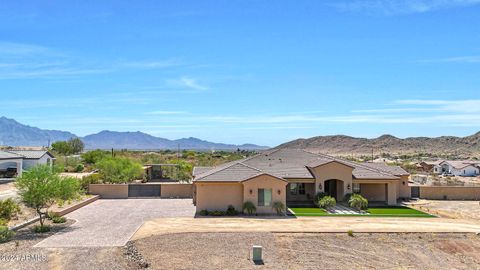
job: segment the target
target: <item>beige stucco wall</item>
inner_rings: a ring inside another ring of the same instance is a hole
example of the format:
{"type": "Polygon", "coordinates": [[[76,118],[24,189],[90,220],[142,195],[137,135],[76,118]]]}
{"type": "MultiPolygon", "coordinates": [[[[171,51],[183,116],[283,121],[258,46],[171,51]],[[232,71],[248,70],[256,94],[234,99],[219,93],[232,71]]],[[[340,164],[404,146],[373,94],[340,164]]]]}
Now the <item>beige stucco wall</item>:
{"type": "Polygon", "coordinates": [[[364,197],[369,201],[386,201],[386,184],[360,184],[360,194],[364,197]]]}
{"type": "Polygon", "coordinates": [[[89,193],[95,195],[100,195],[101,198],[106,199],[121,199],[128,198],[128,184],[90,184],[89,187],[89,193]]]}
{"type": "Polygon", "coordinates": [[[282,203],[286,207],[286,190],[287,182],[271,176],[267,175],[262,175],[243,182],[243,202],[250,201],[256,205],[257,209],[257,213],[262,214],[273,214],[277,212],[270,206],[258,206],[258,189],[272,189],[272,204],[278,201],[282,203]]]}
{"type": "Polygon", "coordinates": [[[445,195],[447,200],[480,200],[480,187],[448,187],[426,186],[422,186],[420,189],[420,198],[425,199],[443,200],[445,195]]]}
{"type": "Polygon", "coordinates": [[[399,197],[397,188],[399,180],[365,179],[355,179],[353,183],[357,183],[361,184],[361,195],[368,199],[370,201],[387,201],[387,205],[396,205],[399,197]],[[365,192],[365,195],[362,194],[365,192]]]}
{"type": "Polygon", "coordinates": [[[401,176],[401,178],[397,183],[397,196],[400,198],[411,198],[411,189],[409,185],[408,184],[409,178],[408,174],[407,176],[401,176]]]}
{"type": "Polygon", "coordinates": [[[191,184],[161,184],[161,197],[164,198],[192,198],[193,194],[193,185],[191,184]]]}
{"type": "Polygon", "coordinates": [[[228,207],[228,205],[232,205],[239,211],[241,211],[243,207],[243,185],[240,183],[195,183],[196,197],[196,208],[197,212],[204,210],[226,210],[228,207]]]}
{"type": "Polygon", "coordinates": [[[343,181],[343,189],[344,195],[353,191],[351,190],[352,184],[352,174],[353,168],[337,162],[332,162],[311,169],[316,179],[315,184],[315,193],[322,192],[324,191],[325,184],[323,183],[327,180],[332,180],[334,179],[343,181]],[[319,184],[321,184],[321,189],[319,188],[319,184]],[[350,190],[348,189],[348,185],[350,185],[350,190]]]}

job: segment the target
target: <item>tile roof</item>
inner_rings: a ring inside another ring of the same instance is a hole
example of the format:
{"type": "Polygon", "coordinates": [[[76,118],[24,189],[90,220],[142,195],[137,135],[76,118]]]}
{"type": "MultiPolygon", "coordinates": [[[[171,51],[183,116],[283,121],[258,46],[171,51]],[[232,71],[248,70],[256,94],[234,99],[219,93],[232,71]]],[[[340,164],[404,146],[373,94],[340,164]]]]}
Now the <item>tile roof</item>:
{"type": "Polygon", "coordinates": [[[194,166],[193,171],[192,173],[194,177],[209,171],[213,169],[215,167],[204,167],[198,166],[200,167],[195,167],[194,166]]]}
{"type": "Polygon", "coordinates": [[[0,149],[0,159],[19,159],[23,158],[23,156],[13,153],[5,151],[1,151],[0,149]]]}
{"type": "Polygon", "coordinates": [[[227,163],[211,169],[204,167],[194,168],[195,181],[214,181],[235,182],[242,181],[261,174],[269,174],[281,178],[315,178],[308,169],[335,161],[354,168],[352,173],[354,178],[359,179],[399,179],[397,175],[409,174],[399,167],[384,165],[373,165],[362,163],[356,163],[349,161],[340,159],[326,155],[311,153],[303,150],[295,149],[278,149],[269,151],[244,159],[227,163]]]}
{"type": "Polygon", "coordinates": [[[363,163],[363,165],[382,171],[387,173],[392,174],[396,176],[402,176],[409,175],[409,173],[399,166],[392,166],[385,163],[363,163]]]}
{"type": "Polygon", "coordinates": [[[470,166],[478,166],[480,163],[480,162],[467,160],[456,160],[454,161],[448,160],[441,162],[443,163],[447,163],[451,165],[453,167],[457,169],[461,169],[470,166]]]}

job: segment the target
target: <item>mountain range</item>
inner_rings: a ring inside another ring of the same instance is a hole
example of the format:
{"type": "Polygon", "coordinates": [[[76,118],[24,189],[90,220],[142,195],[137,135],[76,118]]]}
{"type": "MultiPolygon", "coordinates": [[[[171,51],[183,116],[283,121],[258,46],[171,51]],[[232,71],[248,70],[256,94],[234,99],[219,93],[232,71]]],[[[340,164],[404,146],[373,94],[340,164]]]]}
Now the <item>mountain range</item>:
{"type": "MultiPolygon", "coordinates": [[[[371,155],[373,150],[374,154],[388,153],[393,155],[423,153],[438,155],[480,156],[480,132],[473,135],[464,137],[444,136],[432,138],[426,137],[411,137],[403,139],[388,135],[383,135],[374,139],[352,137],[343,135],[323,136],[294,140],[280,145],[274,148],[293,148],[334,155],[371,155]]],[[[247,150],[259,150],[268,149],[269,147],[252,144],[235,145],[211,142],[192,137],[173,140],[157,137],[141,132],[126,132],[102,131],[98,133],[80,137],[85,144],[86,149],[119,149],[142,150],[174,149],[209,150],[234,150],[238,149],[247,150]]],[[[55,141],[66,140],[78,136],[67,131],[51,130],[46,130],[21,124],[14,120],[4,117],[0,117],[0,146],[45,146],[55,141]]]]}
{"type": "MultiPolygon", "coordinates": [[[[195,150],[261,150],[266,149],[269,147],[250,144],[237,145],[211,142],[192,137],[175,140],[171,140],[157,137],[141,132],[126,132],[102,131],[98,133],[80,137],[85,144],[85,149],[109,149],[113,148],[118,149],[143,150],[177,149],[177,148],[195,150]]],[[[0,146],[46,146],[50,143],[66,140],[77,137],[75,134],[69,132],[56,130],[46,130],[21,124],[15,120],[4,117],[0,117],[0,146]]]]}
{"type": "Polygon", "coordinates": [[[472,156],[480,156],[480,132],[473,135],[464,137],[444,136],[432,138],[426,137],[411,137],[402,139],[389,135],[383,135],[377,138],[370,139],[364,138],[359,138],[342,135],[326,136],[319,136],[306,139],[298,139],[280,145],[275,148],[289,148],[304,149],[313,152],[317,152],[335,155],[371,155],[373,150],[374,154],[388,153],[393,155],[426,153],[430,154],[439,155],[472,156]]]}

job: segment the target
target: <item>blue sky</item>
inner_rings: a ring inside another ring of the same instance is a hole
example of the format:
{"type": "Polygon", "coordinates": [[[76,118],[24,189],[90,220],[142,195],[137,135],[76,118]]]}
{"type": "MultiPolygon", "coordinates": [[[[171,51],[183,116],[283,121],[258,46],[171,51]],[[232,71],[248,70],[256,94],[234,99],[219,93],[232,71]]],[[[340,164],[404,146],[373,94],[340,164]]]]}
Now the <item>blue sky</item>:
{"type": "Polygon", "coordinates": [[[368,137],[374,137],[387,133],[400,137],[414,136],[469,135],[480,130],[480,0],[390,0],[274,1],[186,1],[0,1],[0,114],[33,126],[71,131],[80,136],[105,130],[140,131],[171,139],[191,136],[226,143],[254,143],[272,146],[295,138],[337,134],[368,137]]]}

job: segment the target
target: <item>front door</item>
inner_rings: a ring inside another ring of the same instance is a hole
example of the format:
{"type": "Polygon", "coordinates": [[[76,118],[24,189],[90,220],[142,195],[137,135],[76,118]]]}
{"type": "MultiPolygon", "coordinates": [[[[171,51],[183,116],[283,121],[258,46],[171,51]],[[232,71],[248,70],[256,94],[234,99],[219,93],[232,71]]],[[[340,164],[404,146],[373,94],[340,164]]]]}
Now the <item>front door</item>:
{"type": "Polygon", "coordinates": [[[337,199],[337,181],[335,180],[329,180],[325,182],[325,193],[330,196],[336,199],[337,199]]]}

